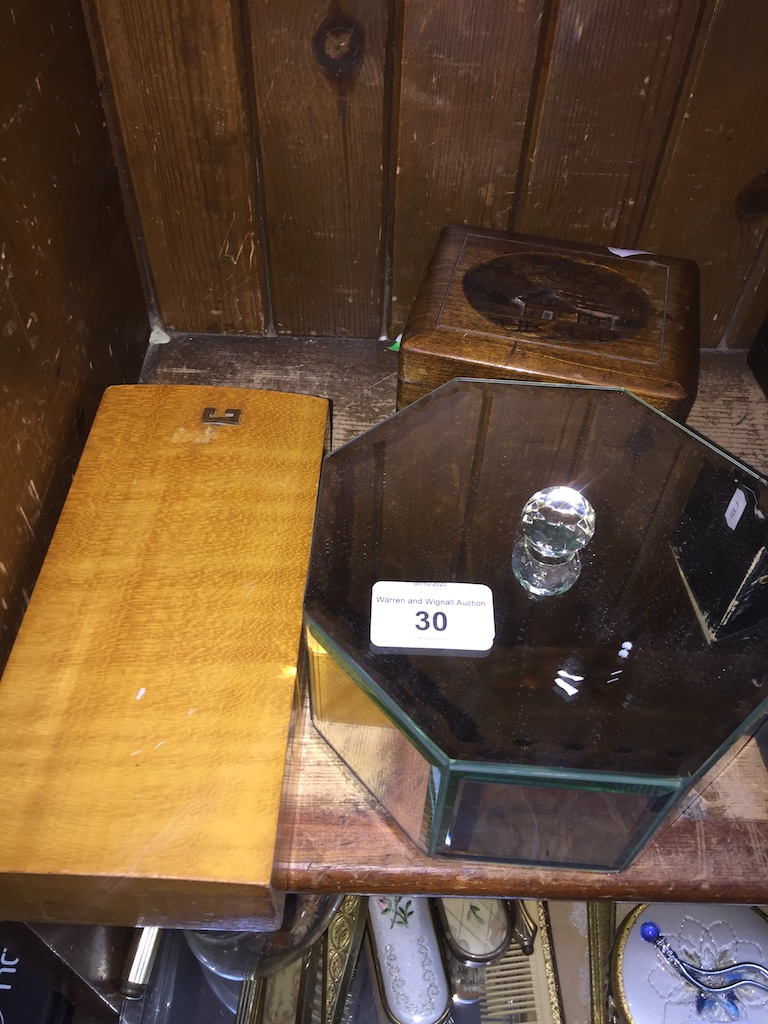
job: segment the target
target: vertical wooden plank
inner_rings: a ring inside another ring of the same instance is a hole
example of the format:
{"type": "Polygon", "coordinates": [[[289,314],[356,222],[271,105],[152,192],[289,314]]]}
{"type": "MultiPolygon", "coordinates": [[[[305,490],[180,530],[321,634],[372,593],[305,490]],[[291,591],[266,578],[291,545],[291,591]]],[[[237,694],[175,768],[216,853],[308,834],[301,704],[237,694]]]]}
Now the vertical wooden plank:
{"type": "MultiPolygon", "coordinates": [[[[768,227],[768,74],[766,66],[768,31],[768,6],[761,0],[710,0],[704,24],[645,225],[638,242],[644,247],[697,260],[701,274],[701,345],[717,346],[743,292],[744,284],[768,227]]],[[[747,294],[739,315],[758,324],[766,299],[765,288],[753,286],[753,300],[747,294]],[[750,302],[755,302],[761,309],[750,314],[750,302]]],[[[739,335],[732,321],[729,330],[739,335]]],[[[748,344],[748,339],[739,338],[739,344],[748,344]]]]}
{"type": "MultiPolygon", "coordinates": [[[[727,321],[723,326],[720,344],[727,349],[750,349],[768,313],[768,231],[764,231],[756,256],[735,304],[727,321]]],[[[767,218],[763,217],[764,226],[768,227],[767,218]]]]}
{"type": "Polygon", "coordinates": [[[514,197],[525,132],[546,0],[490,0],[481,4],[458,4],[443,0],[402,0],[401,57],[397,127],[393,256],[392,333],[398,332],[407,316],[441,228],[453,221],[505,229],[514,197]]]}
{"type": "Polygon", "coordinates": [[[632,246],[663,144],[702,0],[673,0],[667,3],[639,4],[634,0],[563,0],[559,7],[548,60],[549,70],[539,102],[538,128],[532,152],[529,177],[514,226],[516,230],[542,236],[594,243],[632,246]]]}
{"type": "Polygon", "coordinates": [[[262,333],[265,325],[254,163],[243,79],[242,28],[235,0],[188,0],[183,5],[173,0],[87,0],[96,48],[107,78],[106,86],[117,120],[162,318],[167,327],[190,331],[262,333]]]}
{"type": "Polygon", "coordinates": [[[0,670],[5,660],[29,598],[101,393],[108,384],[137,378],[148,335],[146,309],[128,235],[81,9],[77,0],[20,0],[0,9],[0,363],[0,670]]]}
{"type": "Polygon", "coordinates": [[[388,25],[387,0],[309,0],[287,3],[283,0],[251,0],[249,7],[253,80],[262,158],[266,221],[276,330],[285,334],[377,337],[382,319],[382,222],[385,197],[385,54],[388,25]]]}

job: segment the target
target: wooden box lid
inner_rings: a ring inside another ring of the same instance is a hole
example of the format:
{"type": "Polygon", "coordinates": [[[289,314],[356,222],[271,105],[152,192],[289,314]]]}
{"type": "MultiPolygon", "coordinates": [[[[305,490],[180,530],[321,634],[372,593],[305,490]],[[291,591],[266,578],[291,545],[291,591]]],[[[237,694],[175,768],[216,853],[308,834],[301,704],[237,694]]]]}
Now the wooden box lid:
{"type": "Polygon", "coordinates": [[[106,391],[0,687],[0,719],[3,723],[0,774],[4,781],[3,826],[0,832],[0,916],[9,919],[215,927],[268,927],[278,920],[283,902],[273,877],[285,760],[292,712],[303,599],[328,407],[324,399],[245,389],[173,386],[120,386],[106,391]]]}
{"type": "Polygon", "coordinates": [[[698,269],[692,261],[643,253],[529,237],[505,232],[451,225],[442,232],[405,329],[400,350],[398,408],[456,376],[510,378],[624,387],[671,415],[683,417],[695,398],[698,370],[698,269]]]}

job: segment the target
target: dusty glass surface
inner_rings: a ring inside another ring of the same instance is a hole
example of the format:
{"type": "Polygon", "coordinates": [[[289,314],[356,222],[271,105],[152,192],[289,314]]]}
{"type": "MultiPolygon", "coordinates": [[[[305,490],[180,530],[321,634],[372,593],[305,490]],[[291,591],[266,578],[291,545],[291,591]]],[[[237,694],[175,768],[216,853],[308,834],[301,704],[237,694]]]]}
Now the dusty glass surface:
{"type": "Polygon", "coordinates": [[[325,459],[306,605],[306,627],[314,724],[423,850],[438,854],[612,869],[627,863],[694,780],[761,716],[768,691],[768,644],[755,625],[761,614],[755,586],[729,602],[765,534],[768,487],[764,478],[626,392],[594,388],[483,381],[453,381],[333,453],[325,459]],[[492,590],[496,637],[488,654],[371,648],[371,590],[380,580],[485,584],[492,590]],[[541,598],[524,591],[511,571],[512,552],[521,535],[520,512],[533,493],[552,485],[578,489],[595,511],[595,537],[580,551],[581,575],[566,593],[541,598]]]}

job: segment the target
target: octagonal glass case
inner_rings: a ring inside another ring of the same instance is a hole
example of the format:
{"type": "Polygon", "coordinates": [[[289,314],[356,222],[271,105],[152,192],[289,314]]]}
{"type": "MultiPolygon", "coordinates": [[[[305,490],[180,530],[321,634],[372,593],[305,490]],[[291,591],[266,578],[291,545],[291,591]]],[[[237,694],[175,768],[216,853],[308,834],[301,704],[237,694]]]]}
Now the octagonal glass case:
{"type": "Polygon", "coordinates": [[[766,518],[768,482],[749,468],[623,390],[492,381],[454,380],[325,457],[305,609],[305,637],[312,715],[316,728],[416,844],[428,854],[613,871],[626,866],[685,793],[737,740],[753,731],[768,707],[766,518]],[[575,488],[594,509],[594,536],[580,554],[581,572],[567,591],[549,597],[530,593],[512,571],[513,551],[522,538],[521,510],[533,493],[551,486],[575,488]]]}

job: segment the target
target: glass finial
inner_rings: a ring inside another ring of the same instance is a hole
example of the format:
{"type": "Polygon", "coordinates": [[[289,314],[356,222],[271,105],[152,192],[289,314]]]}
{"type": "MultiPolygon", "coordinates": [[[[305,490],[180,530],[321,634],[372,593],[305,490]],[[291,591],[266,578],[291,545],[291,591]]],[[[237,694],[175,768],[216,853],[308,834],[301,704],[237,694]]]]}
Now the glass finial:
{"type": "Polygon", "coordinates": [[[523,536],[518,542],[513,553],[512,565],[516,578],[526,590],[538,596],[549,596],[565,592],[574,584],[581,571],[579,552],[592,539],[595,528],[595,512],[588,500],[578,491],[568,486],[551,486],[538,491],[528,499],[521,513],[523,536]]]}

